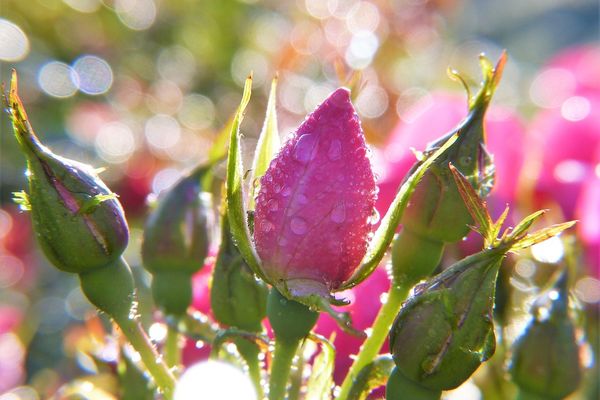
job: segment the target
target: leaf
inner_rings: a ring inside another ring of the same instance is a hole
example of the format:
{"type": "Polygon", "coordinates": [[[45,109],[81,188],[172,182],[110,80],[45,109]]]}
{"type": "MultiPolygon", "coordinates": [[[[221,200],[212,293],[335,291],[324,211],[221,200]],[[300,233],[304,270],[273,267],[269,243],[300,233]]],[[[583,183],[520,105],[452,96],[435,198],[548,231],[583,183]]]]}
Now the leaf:
{"type": "Polygon", "coordinates": [[[340,286],[339,290],[344,290],[355,286],[367,278],[375,269],[385,254],[394,236],[397,227],[410,198],[417,185],[427,170],[435,160],[443,154],[458,138],[458,134],[454,134],[438,149],[415,170],[401,186],[388,211],[383,218],[379,227],[375,233],[368,250],[361,262],[359,267],[349,279],[340,286]]]}
{"type": "Polygon", "coordinates": [[[515,228],[509,233],[509,238],[516,238],[524,234],[539,217],[546,213],[546,210],[539,210],[529,215],[519,222],[515,228]]]}
{"type": "Polygon", "coordinates": [[[363,367],[355,379],[348,395],[348,400],[362,400],[366,399],[370,392],[376,388],[385,385],[395,365],[392,356],[389,354],[379,356],[372,362],[363,367]]]}
{"type": "Polygon", "coordinates": [[[329,341],[320,335],[310,334],[308,338],[321,344],[321,352],[317,355],[313,364],[312,372],[308,381],[307,386],[306,400],[324,400],[331,399],[331,390],[333,386],[333,373],[335,357],[335,348],[329,341]]]}
{"type": "Polygon", "coordinates": [[[479,232],[483,237],[487,248],[496,238],[493,234],[493,222],[490,216],[485,202],[478,195],[474,188],[464,176],[450,162],[449,167],[457,186],[459,192],[467,209],[479,227],[479,232]]]}
{"type": "Polygon", "coordinates": [[[280,140],[277,123],[276,102],[277,77],[272,81],[263,128],[260,134],[254,156],[252,171],[252,176],[250,182],[250,195],[248,201],[248,209],[253,210],[255,203],[254,199],[256,187],[255,182],[263,176],[267,169],[273,157],[280,148],[280,140]]]}
{"type": "Polygon", "coordinates": [[[244,173],[240,143],[240,138],[239,127],[242,120],[251,95],[252,78],[250,75],[246,80],[240,105],[235,115],[231,126],[227,168],[226,187],[227,207],[229,211],[229,217],[231,233],[238,249],[246,262],[253,272],[259,277],[268,283],[261,269],[261,264],[249,231],[243,191],[243,177],[244,173]]]}
{"type": "Polygon", "coordinates": [[[550,238],[558,235],[567,229],[575,225],[576,221],[571,221],[563,223],[554,225],[549,227],[539,230],[531,234],[528,234],[520,239],[519,239],[511,246],[511,250],[515,250],[524,249],[546,240],[550,238]]]}

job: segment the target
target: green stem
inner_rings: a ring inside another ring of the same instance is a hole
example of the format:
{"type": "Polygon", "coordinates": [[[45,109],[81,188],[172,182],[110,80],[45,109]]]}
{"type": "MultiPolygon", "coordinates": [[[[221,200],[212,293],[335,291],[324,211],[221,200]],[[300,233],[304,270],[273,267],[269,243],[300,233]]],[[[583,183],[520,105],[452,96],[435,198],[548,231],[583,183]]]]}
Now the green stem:
{"type": "Polygon", "coordinates": [[[305,361],[303,355],[303,346],[299,346],[292,367],[290,379],[290,383],[288,391],[288,396],[287,400],[299,400],[301,397],[301,392],[303,380],[303,376],[305,361]]]}
{"type": "Polygon", "coordinates": [[[394,241],[392,258],[393,270],[393,278],[386,302],[382,306],[371,328],[372,332],[365,341],[343,382],[337,400],[347,400],[352,386],[361,370],[376,358],[403,303],[406,299],[411,288],[422,279],[430,275],[438,264],[444,247],[443,243],[431,241],[404,229],[394,241]]]}
{"type": "Polygon", "coordinates": [[[293,360],[300,343],[300,340],[286,340],[276,339],[275,349],[272,363],[269,386],[269,400],[281,400],[285,399],[290,371],[293,360]]]}
{"type": "Polygon", "coordinates": [[[338,400],[347,400],[351,388],[360,371],[368,364],[372,362],[378,354],[389,332],[389,330],[406,297],[412,285],[393,285],[390,289],[386,303],[381,308],[372,326],[372,332],[365,341],[360,352],[351,367],[343,382],[338,396],[338,400]]]}
{"type": "Polygon", "coordinates": [[[139,354],[144,365],[153,378],[159,391],[162,392],[165,399],[172,399],[175,383],[175,378],[165,363],[156,351],[140,324],[134,319],[126,319],[115,320],[130,343],[139,354]]]}
{"type": "Polygon", "coordinates": [[[264,394],[263,387],[261,382],[262,378],[261,374],[262,372],[259,356],[261,354],[259,346],[254,343],[252,343],[245,339],[237,339],[235,342],[239,353],[244,359],[248,367],[248,372],[250,377],[254,384],[257,395],[257,399],[264,399],[264,394]]]}
{"type": "Polygon", "coordinates": [[[179,367],[181,361],[181,357],[180,336],[176,329],[172,327],[168,326],[168,327],[164,350],[165,357],[165,361],[170,368],[179,367]]]}

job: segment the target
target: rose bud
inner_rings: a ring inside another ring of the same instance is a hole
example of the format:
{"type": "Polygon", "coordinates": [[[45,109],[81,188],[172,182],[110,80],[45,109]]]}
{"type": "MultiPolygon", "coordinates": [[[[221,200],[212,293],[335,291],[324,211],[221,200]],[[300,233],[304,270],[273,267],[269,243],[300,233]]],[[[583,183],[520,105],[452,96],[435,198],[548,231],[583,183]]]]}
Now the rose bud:
{"type": "MultiPolygon", "coordinates": [[[[494,179],[494,167],[492,160],[485,147],[484,118],[489,104],[501,77],[506,58],[503,53],[495,69],[485,57],[480,58],[484,77],[484,82],[479,92],[473,99],[469,99],[469,113],[454,131],[428,146],[426,154],[436,150],[454,134],[458,132],[458,138],[443,155],[436,159],[417,186],[401,220],[402,231],[393,244],[392,261],[394,279],[408,288],[430,274],[439,263],[445,244],[460,241],[469,231],[469,225],[473,221],[460,195],[449,168],[449,164],[453,165],[464,175],[480,197],[486,197],[492,188],[494,179]]],[[[413,168],[417,168],[422,161],[418,161],[413,168]]]]}
{"type": "Polygon", "coordinates": [[[504,253],[497,250],[478,253],[459,262],[426,283],[416,287],[414,294],[403,307],[396,319],[390,332],[390,348],[400,374],[418,385],[431,390],[439,391],[453,389],[461,384],[486,360],[494,353],[495,341],[492,316],[496,278],[504,253]]]}
{"type": "Polygon", "coordinates": [[[129,232],[122,208],[116,197],[105,185],[90,166],[55,155],[39,141],[32,128],[17,92],[17,77],[14,71],[7,103],[15,134],[27,160],[28,169],[29,193],[19,192],[14,195],[21,208],[31,210],[33,227],[41,247],[50,261],[60,270],[78,274],[82,291],[92,304],[119,322],[128,320],[134,301],[134,282],[130,269],[121,257],[128,242],[129,232]]]}
{"type": "Polygon", "coordinates": [[[268,289],[265,283],[256,279],[235,246],[231,237],[227,214],[222,215],[222,234],[220,247],[216,258],[211,289],[210,300],[212,307],[212,312],[216,320],[222,324],[251,332],[259,332],[263,329],[261,323],[266,315],[266,309],[268,289]]]}
{"type": "Polygon", "coordinates": [[[129,234],[123,210],[115,195],[105,185],[91,166],[61,157],[53,153],[40,142],[29,123],[25,110],[17,93],[17,73],[13,73],[8,101],[9,111],[16,137],[27,160],[27,178],[29,182],[29,193],[22,192],[15,194],[22,208],[30,209],[37,238],[45,254],[56,267],[66,272],[83,273],[108,265],[119,259],[127,245],[129,234]]]}
{"type": "Polygon", "coordinates": [[[569,316],[567,274],[563,273],[559,278],[553,288],[545,293],[536,300],[532,309],[533,317],[525,330],[513,345],[511,364],[509,368],[514,381],[520,389],[523,398],[563,399],[577,389],[582,377],[582,369],[575,329],[573,322],[569,316]]]}
{"type": "Polygon", "coordinates": [[[192,300],[191,276],[201,268],[208,251],[211,207],[210,194],[202,191],[201,179],[210,170],[210,166],[200,166],[179,181],[160,198],[158,205],[149,217],[144,231],[142,247],[142,257],[145,268],[153,274],[152,287],[154,300],[167,314],[178,315],[185,313],[192,300]]]}
{"type": "Polygon", "coordinates": [[[307,118],[274,158],[260,181],[260,188],[256,203],[254,223],[254,237],[258,254],[262,261],[262,270],[267,279],[288,297],[305,297],[316,295],[326,298],[351,276],[366,252],[369,236],[373,230],[371,220],[375,199],[375,181],[359,120],[350,101],[350,94],[347,89],[341,88],[335,91],[307,118]]]}

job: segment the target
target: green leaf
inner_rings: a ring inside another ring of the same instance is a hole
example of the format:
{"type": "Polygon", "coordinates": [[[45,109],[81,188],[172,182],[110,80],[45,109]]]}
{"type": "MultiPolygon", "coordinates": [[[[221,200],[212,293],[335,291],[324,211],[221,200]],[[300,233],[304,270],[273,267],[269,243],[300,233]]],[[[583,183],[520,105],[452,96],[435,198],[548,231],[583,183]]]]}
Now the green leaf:
{"type": "Polygon", "coordinates": [[[355,286],[367,278],[375,269],[385,254],[389,246],[392,241],[397,227],[410,198],[417,185],[427,170],[435,160],[445,152],[458,138],[458,134],[454,134],[437,150],[421,163],[421,164],[406,180],[401,186],[388,211],[383,218],[370,244],[369,248],[360,265],[351,277],[345,282],[341,286],[338,290],[341,291],[355,286]]]}
{"type": "Polygon", "coordinates": [[[479,227],[478,231],[484,238],[486,247],[492,244],[496,237],[493,234],[493,222],[489,214],[485,201],[482,200],[468,180],[450,163],[449,167],[457,186],[459,192],[467,209],[479,227]]]}
{"type": "Polygon", "coordinates": [[[228,147],[230,138],[230,134],[235,117],[235,115],[229,118],[229,119],[221,131],[219,131],[211,147],[208,152],[208,164],[213,164],[224,158],[227,154],[228,147]]]}
{"type": "Polygon", "coordinates": [[[515,228],[509,233],[509,238],[516,238],[522,236],[531,226],[538,218],[545,214],[547,210],[539,210],[529,215],[519,222],[515,228]]]}
{"type": "Polygon", "coordinates": [[[333,373],[335,357],[335,348],[327,339],[319,335],[314,334],[310,334],[308,338],[321,344],[321,351],[314,360],[312,371],[307,384],[306,400],[326,400],[331,399],[331,390],[333,386],[333,373]]]}
{"type": "Polygon", "coordinates": [[[362,400],[366,399],[370,392],[376,388],[385,385],[395,365],[392,356],[388,354],[378,356],[373,362],[366,365],[359,373],[353,383],[348,396],[348,400],[362,400]]]}
{"type": "Polygon", "coordinates": [[[248,265],[255,274],[266,282],[268,281],[262,272],[259,257],[256,251],[249,231],[243,189],[243,179],[244,171],[242,163],[242,159],[239,127],[242,120],[251,95],[252,78],[250,75],[245,83],[242,99],[239,107],[235,115],[231,126],[227,168],[226,186],[227,204],[231,233],[235,243],[240,253],[248,265]]]}
{"type": "Polygon", "coordinates": [[[258,140],[253,162],[252,171],[252,176],[250,182],[250,195],[248,201],[248,209],[253,210],[255,205],[254,200],[255,191],[257,187],[256,183],[265,173],[273,157],[278,151],[280,147],[280,140],[277,123],[276,102],[277,77],[272,81],[268,103],[263,127],[258,140]]]}
{"type": "Polygon", "coordinates": [[[571,221],[563,223],[554,225],[549,227],[539,230],[531,234],[528,234],[523,237],[519,239],[511,246],[511,250],[515,250],[524,249],[546,240],[550,238],[558,235],[567,229],[573,226],[578,221],[571,221]]]}

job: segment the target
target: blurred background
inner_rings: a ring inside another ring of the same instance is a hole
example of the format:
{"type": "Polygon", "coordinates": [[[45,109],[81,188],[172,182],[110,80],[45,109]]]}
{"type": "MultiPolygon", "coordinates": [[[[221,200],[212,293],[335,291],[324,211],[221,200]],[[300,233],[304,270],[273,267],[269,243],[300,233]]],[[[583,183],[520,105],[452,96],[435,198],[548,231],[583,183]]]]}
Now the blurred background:
{"type": "MultiPolygon", "coordinates": [[[[576,217],[581,220],[575,235],[542,247],[512,263],[507,282],[517,296],[512,308],[524,310],[532,288],[544,286],[556,265],[566,265],[574,271],[573,292],[582,317],[581,336],[589,338],[584,359],[590,369],[598,349],[597,331],[600,285],[600,6],[597,0],[391,0],[292,0],[288,1],[228,0],[0,0],[0,81],[9,82],[11,68],[18,69],[21,95],[38,136],[55,152],[106,169],[101,176],[120,197],[133,230],[127,258],[131,265],[139,265],[139,241],[148,203],[189,168],[206,159],[209,148],[239,103],[243,83],[250,70],[254,75],[254,94],[242,130],[249,156],[261,127],[269,85],[275,74],[279,73],[278,106],[280,134],[284,137],[337,86],[344,84],[354,71],[360,71],[361,85],[353,100],[372,148],[384,199],[386,184],[396,189],[402,171],[401,160],[410,145],[419,148],[430,123],[443,133],[457,123],[466,111],[466,92],[445,73],[451,65],[473,86],[481,79],[478,55],[483,51],[494,62],[505,48],[510,57],[490,117],[497,125],[488,129],[500,170],[497,204],[509,202],[524,213],[536,207],[551,207],[550,222],[576,217]]],[[[28,216],[12,203],[12,194],[25,188],[24,166],[6,114],[2,112],[0,129],[0,400],[49,398],[66,381],[95,371],[86,350],[97,327],[74,277],[54,270],[36,248],[28,216]]],[[[460,399],[503,398],[472,384],[460,399]]],[[[591,377],[578,398],[596,398],[598,379],[591,377]]],[[[107,346],[105,358],[116,357],[107,346]]]]}

